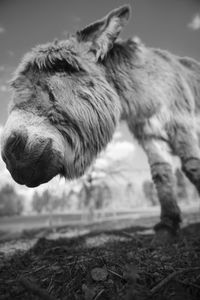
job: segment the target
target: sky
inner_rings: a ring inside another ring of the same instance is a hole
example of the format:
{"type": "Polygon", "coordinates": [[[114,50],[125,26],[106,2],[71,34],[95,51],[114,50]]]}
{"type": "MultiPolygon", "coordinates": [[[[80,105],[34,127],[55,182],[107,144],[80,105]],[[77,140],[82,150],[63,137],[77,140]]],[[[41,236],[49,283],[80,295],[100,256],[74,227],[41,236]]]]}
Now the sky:
{"type": "MultiPolygon", "coordinates": [[[[75,32],[90,23],[104,16],[111,10],[121,5],[129,3],[132,8],[132,17],[129,23],[123,31],[121,37],[126,38],[135,36],[139,37],[146,46],[160,48],[168,50],[177,55],[184,56],[190,56],[200,61],[200,0],[100,0],[71,0],[73,1],[64,0],[0,0],[0,127],[3,125],[7,117],[7,109],[9,100],[11,96],[9,89],[8,82],[24,54],[37,44],[45,43],[56,38],[62,39],[66,38],[67,34],[75,32]]],[[[136,147],[136,157],[141,159],[135,159],[135,167],[146,167],[146,159],[142,152],[136,147]]],[[[123,126],[122,131],[127,140],[131,140],[131,136],[123,126]]]]}

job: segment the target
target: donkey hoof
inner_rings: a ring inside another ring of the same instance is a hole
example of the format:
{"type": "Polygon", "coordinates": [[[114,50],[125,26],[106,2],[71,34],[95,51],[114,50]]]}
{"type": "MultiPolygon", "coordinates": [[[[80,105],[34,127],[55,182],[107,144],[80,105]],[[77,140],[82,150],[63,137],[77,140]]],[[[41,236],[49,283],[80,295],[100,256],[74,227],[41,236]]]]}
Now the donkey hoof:
{"type": "Polygon", "coordinates": [[[153,247],[157,247],[168,246],[177,242],[178,240],[178,234],[173,234],[172,232],[165,228],[164,228],[157,230],[153,239],[151,243],[152,248],[153,247]]]}

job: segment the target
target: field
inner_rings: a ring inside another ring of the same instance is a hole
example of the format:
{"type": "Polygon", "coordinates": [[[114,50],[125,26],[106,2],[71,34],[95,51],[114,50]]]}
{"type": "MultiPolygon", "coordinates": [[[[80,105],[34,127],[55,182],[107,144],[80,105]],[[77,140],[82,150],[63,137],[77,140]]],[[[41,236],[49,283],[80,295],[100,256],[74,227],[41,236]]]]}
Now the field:
{"type": "Polygon", "coordinates": [[[152,226],[158,219],[158,211],[150,211],[149,215],[138,211],[135,216],[131,215],[118,216],[118,220],[108,217],[100,222],[68,222],[68,225],[56,225],[52,227],[46,226],[23,230],[14,237],[14,229],[11,235],[1,235],[0,252],[0,299],[35,300],[43,299],[76,300],[110,300],[171,299],[175,300],[182,299],[200,299],[200,219],[198,209],[185,209],[183,226],[180,238],[175,240],[173,244],[163,247],[153,247],[151,243],[153,236],[152,226]]]}

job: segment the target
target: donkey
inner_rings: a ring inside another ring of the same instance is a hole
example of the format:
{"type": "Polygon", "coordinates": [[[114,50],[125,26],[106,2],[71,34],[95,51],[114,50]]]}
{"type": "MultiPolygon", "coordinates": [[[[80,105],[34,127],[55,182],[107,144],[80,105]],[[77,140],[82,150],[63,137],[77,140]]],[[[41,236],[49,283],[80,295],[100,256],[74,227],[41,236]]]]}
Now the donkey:
{"type": "Polygon", "coordinates": [[[46,182],[58,174],[68,179],[77,178],[82,175],[112,138],[117,125],[120,120],[126,120],[131,132],[145,151],[148,159],[153,180],[156,186],[161,208],[160,222],[154,227],[157,241],[170,241],[179,231],[181,219],[181,213],[176,201],[175,182],[172,165],[172,154],[180,158],[183,171],[200,193],[200,151],[198,141],[198,116],[200,112],[200,64],[189,58],[181,58],[162,50],[149,48],[140,42],[130,39],[124,41],[118,38],[119,34],[130,18],[131,11],[129,6],[122,6],[112,11],[106,16],[74,34],[67,39],[37,46],[25,56],[17,69],[11,82],[13,90],[13,96],[9,108],[9,116],[4,128],[2,139],[2,158],[15,181],[30,187],[34,187],[46,182]]]}

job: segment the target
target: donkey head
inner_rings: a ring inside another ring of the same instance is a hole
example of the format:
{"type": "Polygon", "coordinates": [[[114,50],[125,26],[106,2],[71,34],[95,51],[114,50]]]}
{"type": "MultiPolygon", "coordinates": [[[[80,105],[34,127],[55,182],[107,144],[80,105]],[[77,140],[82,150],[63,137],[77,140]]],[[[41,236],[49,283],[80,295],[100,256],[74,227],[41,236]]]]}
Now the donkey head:
{"type": "Polygon", "coordinates": [[[9,109],[9,116],[4,128],[2,139],[2,156],[10,173],[16,182],[33,187],[48,181],[59,173],[69,179],[81,176],[97,155],[107,144],[111,139],[120,116],[120,104],[118,96],[106,78],[106,74],[102,62],[129,18],[130,9],[127,5],[113,11],[104,18],[86,27],[67,40],[38,46],[25,56],[17,69],[11,82],[13,94],[9,109]]]}

